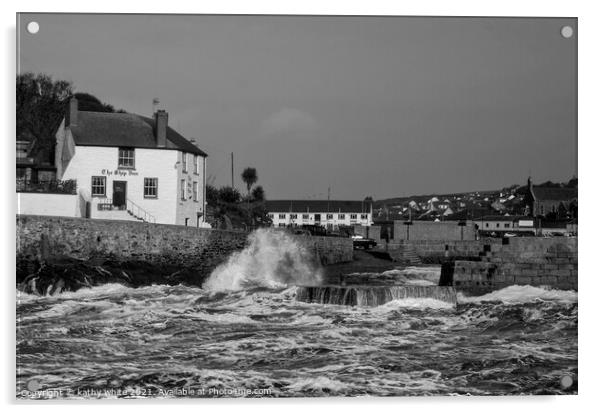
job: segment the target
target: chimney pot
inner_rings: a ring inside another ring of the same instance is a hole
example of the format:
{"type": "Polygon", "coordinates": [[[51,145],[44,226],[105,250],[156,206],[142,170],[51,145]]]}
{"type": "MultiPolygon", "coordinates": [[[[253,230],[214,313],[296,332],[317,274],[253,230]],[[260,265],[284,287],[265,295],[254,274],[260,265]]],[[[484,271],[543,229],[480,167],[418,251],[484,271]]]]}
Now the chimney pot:
{"type": "Polygon", "coordinates": [[[158,110],[155,114],[155,135],[157,147],[166,147],[166,140],[168,120],[168,113],[163,110],[158,110]]]}

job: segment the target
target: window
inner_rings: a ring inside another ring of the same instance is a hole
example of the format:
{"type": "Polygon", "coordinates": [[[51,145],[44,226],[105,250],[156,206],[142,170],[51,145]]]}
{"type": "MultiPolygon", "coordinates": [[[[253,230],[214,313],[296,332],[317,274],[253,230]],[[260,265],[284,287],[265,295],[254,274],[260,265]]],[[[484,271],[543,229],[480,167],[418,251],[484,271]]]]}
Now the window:
{"type": "Polygon", "coordinates": [[[182,170],[183,172],[187,172],[187,162],[188,154],[183,152],[182,155],[182,170]]]}
{"type": "Polygon", "coordinates": [[[187,180],[183,179],[181,181],[181,185],[180,192],[181,190],[180,197],[181,195],[181,200],[185,200],[186,198],[186,181],[187,180]]]}
{"type": "Polygon", "coordinates": [[[309,219],[309,214],[303,214],[302,217],[302,219],[307,220],[309,219]]]}
{"type": "Polygon", "coordinates": [[[199,157],[198,155],[194,155],[194,173],[198,175],[199,173],[200,168],[199,161],[199,157]]]}
{"type": "Polygon", "coordinates": [[[499,228],[500,224],[498,223],[496,223],[496,228],[499,228]]]}
{"type": "Polygon", "coordinates": [[[361,214],[361,219],[366,219],[368,218],[368,214],[361,214]]]}
{"type": "Polygon", "coordinates": [[[487,229],[489,227],[489,223],[486,223],[485,226],[487,229]]]}
{"type": "Polygon", "coordinates": [[[280,224],[277,226],[282,227],[286,227],[286,224],[282,223],[278,223],[280,224]]]}
{"type": "Polygon", "coordinates": [[[158,178],[144,178],[144,198],[157,198],[158,196],[158,178]]]}
{"type": "Polygon", "coordinates": [[[268,214],[268,216],[270,219],[274,219],[274,214],[268,214]]]}
{"type": "Polygon", "coordinates": [[[344,220],[345,218],[345,214],[339,214],[338,217],[339,220],[344,220]]]}
{"type": "Polygon", "coordinates": [[[290,219],[297,219],[297,214],[290,214],[290,219]]]}
{"type": "Polygon", "coordinates": [[[118,163],[118,168],[135,168],[134,155],[134,148],[119,148],[118,163]]]}
{"type": "Polygon", "coordinates": [[[505,223],[504,226],[505,228],[509,228],[510,226],[510,224],[509,223],[505,223]]]}
{"type": "Polygon", "coordinates": [[[357,214],[350,214],[350,218],[355,220],[356,218],[357,220],[357,214]]]}
{"type": "Polygon", "coordinates": [[[195,181],[193,183],[193,200],[196,202],[198,202],[198,183],[199,182],[195,181]]]}
{"type": "Polygon", "coordinates": [[[102,176],[92,176],[91,192],[92,196],[96,196],[100,197],[106,195],[106,177],[102,176]]]}
{"type": "Polygon", "coordinates": [[[326,217],[327,221],[329,219],[333,219],[333,214],[327,214],[326,217]]]}
{"type": "Polygon", "coordinates": [[[279,214],[279,219],[286,219],[286,214],[279,214]]]}

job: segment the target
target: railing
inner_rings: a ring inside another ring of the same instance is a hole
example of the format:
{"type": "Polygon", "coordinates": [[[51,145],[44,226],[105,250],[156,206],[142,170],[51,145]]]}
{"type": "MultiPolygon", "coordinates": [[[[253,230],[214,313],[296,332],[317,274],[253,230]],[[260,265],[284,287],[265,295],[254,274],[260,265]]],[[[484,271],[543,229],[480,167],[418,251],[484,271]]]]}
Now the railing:
{"type": "Polygon", "coordinates": [[[68,194],[75,195],[76,193],[77,185],[76,180],[45,180],[41,181],[37,180],[16,179],[16,191],[19,192],[52,193],[57,194],[68,194]]]}
{"type": "Polygon", "coordinates": [[[98,202],[97,203],[97,209],[100,211],[108,211],[118,209],[124,210],[125,209],[125,205],[122,207],[115,207],[111,198],[100,198],[98,202]]]}
{"type": "Polygon", "coordinates": [[[117,206],[113,204],[113,200],[110,198],[102,198],[97,204],[97,209],[101,211],[124,210],[132,216],[145,222],[156,223],[156,218],[138,205],[129,199],[127,199],[125,205],[117,206]]]}
{"type": "Polygon", "coordinates": [[[135,217],[141,219],[146,222],[152,223],[156,223],[156,218],[152,215],[129,199],[126,199],[126,208],[129,213],[135,217]]]}

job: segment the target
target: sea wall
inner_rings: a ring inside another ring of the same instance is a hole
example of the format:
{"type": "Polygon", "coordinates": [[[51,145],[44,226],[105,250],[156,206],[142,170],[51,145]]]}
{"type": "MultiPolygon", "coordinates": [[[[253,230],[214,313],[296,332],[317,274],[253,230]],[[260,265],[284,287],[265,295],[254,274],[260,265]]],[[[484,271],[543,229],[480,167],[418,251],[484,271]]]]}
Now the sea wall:
{"type": "MultiPolygon", "coordinates": [[[[207,275],[218,265],[226,260],[231,253],[243,249],[247,244],[248,234],[244,232],[207,229],[172,225],[151,224],[141,222],[27,215],[17,215],[17,258],[18,270],[24,265],[65,258],[98,262],[105,260],[120,262],[142,262],[174,268],[183,267],[191,269],[202,278],[207,275]]],[[[351,239],[343,238],[299,236],[296,239],[310,251],[319,263],[326,265],[353,260],[353,245],[351,239]]]]}
{"type": "Polygon", "coordinates": [[[459,221],[443,221],[439,222],[427,221],[412,221],[412,225],[406,225],[404,221],[396,220],[394,223],[394,235],[396,240],[414,241],[431,240],[437,241],[442,240],[454,241],[475,240],[476,233],[473,221],[467,221],[461,225],[459,221]]]}
{"type": "Polygon", "coordinates": [[[495,244],[481,252],[481,261],[455,261],[453,272],[453,284],[456,289],[467,291],[471,293],[483,293],[513,285],[547,286],[558,289],[578,290],[578,257],[577,238],[550,238],[518,237],[508,239],[507,244],[495,244]]]}
{"type": "Polygon", "coordinates": [[[484,238],[486,239],[460,241],[448,240],[416,240],[404,241],[394,240],[387,245],[390,250],[402,249],[406,246],[410,247],[424,263],[432,263],[441,262],[445,260],[479,257],[480,253],[484,251],[486,244],[492,248],[497,248],[502,246],[502,239],[496,238],[484,238]]]}

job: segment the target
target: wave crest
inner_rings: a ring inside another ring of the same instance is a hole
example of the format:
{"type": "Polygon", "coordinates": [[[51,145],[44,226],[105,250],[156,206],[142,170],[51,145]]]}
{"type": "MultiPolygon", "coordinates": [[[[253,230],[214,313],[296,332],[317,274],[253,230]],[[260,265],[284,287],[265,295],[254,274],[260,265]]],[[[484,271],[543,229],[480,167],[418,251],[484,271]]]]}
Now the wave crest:
{"type": "Polygon", "coordinates": [[[515,304],[532,302],[537,301],[553,301],[565,303],[577,303],[577,292],[560,290],[549,289],[527,285],[513,285],[481,296],[469,297],[465,296],[461,293],[458,293],[458,303],[477,303],[491,301],[500,301],[505,304],[515,304]]]}
{"type": "Polygon", "coordinates": [[[319,284],[321,280],[321,271],[316,267],[313,258],[307,249],[296,241],[292,236],[284,232],[271,229],[259,229],[249,235],[249,244],[245,249],[230,256],[227,262],[217,267],[203,286],[206,290],[215,291],[234,291],[258,287],[273,289],[286,287],[297,284],[319,284]]]}

